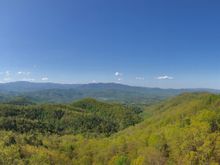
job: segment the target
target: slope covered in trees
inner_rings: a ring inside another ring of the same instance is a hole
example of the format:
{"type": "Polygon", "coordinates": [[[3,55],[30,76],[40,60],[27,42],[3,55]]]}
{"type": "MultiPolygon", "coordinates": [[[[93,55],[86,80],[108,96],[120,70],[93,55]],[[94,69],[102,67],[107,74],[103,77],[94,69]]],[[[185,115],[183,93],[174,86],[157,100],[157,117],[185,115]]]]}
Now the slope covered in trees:
{"type": "Polygon", "coordinates": [[[0,105],[0,129],[22,133],[35,133],[33,132],[56,134],[76,134],[81,133],[90,135],[92,134],[97,135],[103,135],[108,136],[123,129],[127,127],[135,124],[141,121],[140,112],[135,111],[134,107],[127,107],[120,104],[111,104],[107,103],[99,102],[93,99],[88,98],[71,104],[50,104],[36,105],[29,101],[25,98],[18,97],[11,101],[4,104],[0,105]]]}
{"type": "MultiPolygon", "coordinates": [[[[70,117],[72,113],[77,114],[83,112],[85,114],[89,113],[96,114],[95,116],[103,116],[102,120],[108,119],[111,121],[126,123],[121,131],[110,136],[99,136],[100,132],[96,132],[96,136],[86,136],[79,132],[73,134],[68,131],[68,123],[65,128],[67,132],[58,130],[47,133],[39,131],[37,126],[37,131],[23,131],[1,128],[0,135],[0,164],[37,164],[41,163],[48,164],[71,164],[88,165],[97,164],[104,165],[108,164],[119,165],[171,164],[220,164],[220,96],[206,93],[195,93],[191,94],[187,93],[153,106],[146,108],[143,114],[146,117],[144,121],[136,125],[132,122],[130,127],[125,129],[127,122],[122,116],[127,116],[127,112],[133,116],[137,114],[130,110],[117,104],[113,105],[98,102],[92,99],[84,100],[68,105],[48,105],[44,109],[37,113],[37,118],[32,119],[31,117],[25,118],[35,125],[34,122],[45,121],[54,117],[54,113],[61,109],[68,109],[69,114],[58,113],[57,118],[65,116],[70,117]],[[111,113],[108,111],[115,111],[111,113]]],[[[17,106],[13,105],[14,110],[10,111],[9,105],[1,105],[1,123],[3,118],[6,119],[18,118],[26,116],[27,111],[31,110],[31,106],[38,106],[40,105],[22,106],[17,106]],[[16,111],[20,115],[14,114],[16,111]]],[[[89,118],[92,123],[97,120],[89,118]]],[[[44,125],[39,128],[46,128],[44,125]]],[[[127,121],[132,121],[134,117],[127,121]]]]}

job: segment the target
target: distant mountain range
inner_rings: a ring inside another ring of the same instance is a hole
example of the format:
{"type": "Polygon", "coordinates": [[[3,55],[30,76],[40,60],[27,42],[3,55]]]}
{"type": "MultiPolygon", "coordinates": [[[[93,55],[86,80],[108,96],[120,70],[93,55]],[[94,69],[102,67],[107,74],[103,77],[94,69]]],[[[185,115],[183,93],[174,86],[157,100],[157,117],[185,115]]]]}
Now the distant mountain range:
{"type": "Polygon", "coordinates": [[[201,92],[220,93],[220,90],[210,89],[165,89],[157,88],[137,87],[114,83],[105,83],[83,84],[68,84],[46,83],[36,83],[20,81],[21,82],[0,83],[0,101],[3,102],[7,100],[13,99],[15,97],[25,97],[30,99],[35,102],[55,102],[59,103],[64,102],[69,102],[77,100],[88,97],[91,97],[100,100],[109,101],[113,101],[127,103],[140,103],[147,104],[154,103],[169,97],[175,96],[182,93],[187,92],[201,92]]]}
{"type": "Polygon", "coordinates": [[[18,81],[16,82],[4,83],[0,83],[0,92],[30,92],[42,90],[55,89],[71,89],[81,85],[73,84],[66,84],[48,83],[36,83],[24,81],[18,81]]]}

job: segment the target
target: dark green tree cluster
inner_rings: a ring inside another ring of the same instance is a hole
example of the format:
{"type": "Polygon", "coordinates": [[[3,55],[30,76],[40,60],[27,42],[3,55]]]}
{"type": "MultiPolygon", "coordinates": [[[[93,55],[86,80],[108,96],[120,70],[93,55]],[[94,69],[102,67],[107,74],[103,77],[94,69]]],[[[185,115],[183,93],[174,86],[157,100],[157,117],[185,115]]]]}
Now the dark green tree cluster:
{"type": "Polygon", "coordinates": [[[13,131],[22,133],[35,132],[50,134],[54,133],[59,134],[76,134],[81,133],[86,134],[103,135],[108,136],[131,125],[133,125],[141,121],[140,115],[131,109],[124,106],[120,104],[111,104],[99,102],[95,100],[91,99],[85,99],[81,101],[70,104],[58,104],[60,105],[51,104],[35,105],[31,104],[26,100],[20,98],[15,101],[0,105],[0,129],[8,131],[13,131]]]}

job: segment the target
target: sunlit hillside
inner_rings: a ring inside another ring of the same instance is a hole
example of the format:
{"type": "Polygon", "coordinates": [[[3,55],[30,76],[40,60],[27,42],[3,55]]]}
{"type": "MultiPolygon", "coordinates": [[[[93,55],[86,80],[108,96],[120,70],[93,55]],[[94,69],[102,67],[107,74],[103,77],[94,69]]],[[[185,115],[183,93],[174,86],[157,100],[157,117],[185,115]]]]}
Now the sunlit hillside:
{"type": "MultiPolygon", "coordinates": [[[[41,129],[45,131],[39,131],[32,132],[24,130],[19,130],[19,123],[14,123],[18,128],[14,129],[4,128],[2,124],[6,119],[12,119],[20,110],[19,106],[13,111],[6,112],[2,107],[0,113],[6,117],[1,117],[1,141],[0,160],[2,164],[23,164],[27,163],[32,164],[36,164],[43,162],[46,164],[100,164],[106,165],[107,164],[125,165],[166,164],[218,164],[220,160],[220,96],[207,93],[186,93],[153,106],[145,108],[144,112],[140,115],[145,117],[143,122],[125,129],[108,137],[99,136],[99,132],[90,135],[76,134],[75,135],[56,130],[58,132],[47,132],[46,127],[42,126],[41,129]]],[[[78,108],[79,111],[85,109],[96,114],[104,114],[98,109],[102,108],[107,110],[109,105],[98,103],[94,100],[85,100],[70,105],[78,108]]],[[[52,110],[48,104],[43,111],[42,117],[48,118],[52,110]]],[[[29,118],[33,128],[39,128],[36,124],[36,119],[29,118]]],[[[118,113],[114,118],[116,122],[122,114],[118,113]]],[[[56,111],[56,115],[61,114],[56,111]]],[[[65,108],[65,105],[59,107],[65,108]]]]}

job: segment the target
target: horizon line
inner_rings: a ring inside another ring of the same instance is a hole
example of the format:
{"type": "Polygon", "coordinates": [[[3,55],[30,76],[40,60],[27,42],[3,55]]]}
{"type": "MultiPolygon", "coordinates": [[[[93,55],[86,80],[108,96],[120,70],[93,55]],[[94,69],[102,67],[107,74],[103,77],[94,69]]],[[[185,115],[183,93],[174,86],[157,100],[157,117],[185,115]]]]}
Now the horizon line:
{"type": "Polygon", "coordinates": [[[0,85],[4,84],[17,83],[21,82],[25,83],[40,84],[49,84],[66,85],[84,85],[101,84],[113,84],[125,86],[141,88],[146,88],[157,89],[178,90],[197,90],[201,89],[210,90],[220,90],[220,89],[216,88],[200,87],[195,88],[191,87],[179,88],[169,88],[155,87],[143,86],[139,85],[141,86],[127,84],[115,82],[99,82],[83,83],[67,83],[53,82],[49,81],[45,82],[39,81],[12,81],[8,82],[0,82],[0,85]]]}

